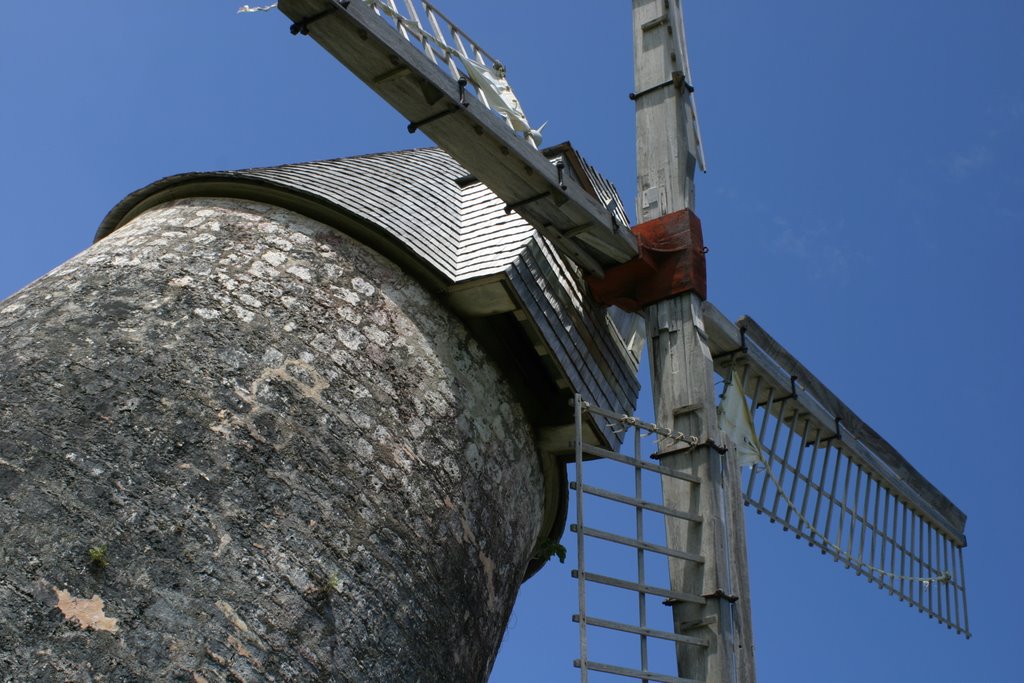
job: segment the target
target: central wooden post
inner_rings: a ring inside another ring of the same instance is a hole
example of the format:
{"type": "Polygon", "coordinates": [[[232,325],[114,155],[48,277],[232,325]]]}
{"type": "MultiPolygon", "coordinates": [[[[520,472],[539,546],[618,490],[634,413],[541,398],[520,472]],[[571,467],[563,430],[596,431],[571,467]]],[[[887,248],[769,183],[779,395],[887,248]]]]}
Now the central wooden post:
{"type": "Polygon", "coordinates": [[[701,525],[678,520],[667,521],[667,546],[705,557],[703,565],[688,561],[670,560],[671,590],[702,596],[704,605],[680,601],[673,605],[673,622],[677,633],[700,636],[708,641],[708,646],[682,644],[678,646],[678,672],[682,678],[717,683],[752,683],[755,679],[753,659],[744,530],[738,467],[718,429],[714,392],[713,368],[701,317],[701,298],[693,293],[683,293],[653,304],[645,309],[656,420],[660,425],[671,425],[673,430],[696,438],[700,445],[679,452],[677,442],[664,442],[659,449],[661,464],[699,477],[702,483],[697,485],[670,477],[662,477],[665,505],[702,516],[701,525]]]}
{"type": "MultiPolygon", "coordinates": [[[[668,546],[704,556],[704,564],[678,560],[669,562],[672,590],[703,596],[704,604],[681,602],[672,606],[675,632],[704,637],[709,646],[680,644],[677,651],[679,677],[713,683],[751,683],[755,680],[751,634],[745,544],[738,466],[724,451],[725,441],[719,431],[715,404],[713,364],[701,318],[702,297],[696,292],[670,288],[657,300],[645,306],[652,383],[657,423],[696,438],[700,445],[678,452],[678,443],[661,443],[662,464],[700,476],[700,485],[663,477],[665,504],[702,516],[701,525],[681,521],[667,524],[668,546]]],[[[702,157],[685,46],[682,15],[677,0],[633,0],[636,122],[637,126],[637,214],[640,224],[694,208],[694,172],[702,157]]]]}

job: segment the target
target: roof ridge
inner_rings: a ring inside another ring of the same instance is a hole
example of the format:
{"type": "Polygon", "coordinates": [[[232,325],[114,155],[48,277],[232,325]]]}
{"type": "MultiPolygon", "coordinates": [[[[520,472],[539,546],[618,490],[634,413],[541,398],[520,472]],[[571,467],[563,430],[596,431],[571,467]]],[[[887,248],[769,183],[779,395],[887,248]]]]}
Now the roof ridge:
{"type": "Polygon", "coordinates": [[[225,171],[212,171],[227,173],[240,173],[316,165],[347,161],[407,156],[423,153],[437,153],[453,161],[452,157],[435,145],[431,147],[422,147],[371,153],[357,155],[310,160],[263,166],[257,166],[225,171]]]}

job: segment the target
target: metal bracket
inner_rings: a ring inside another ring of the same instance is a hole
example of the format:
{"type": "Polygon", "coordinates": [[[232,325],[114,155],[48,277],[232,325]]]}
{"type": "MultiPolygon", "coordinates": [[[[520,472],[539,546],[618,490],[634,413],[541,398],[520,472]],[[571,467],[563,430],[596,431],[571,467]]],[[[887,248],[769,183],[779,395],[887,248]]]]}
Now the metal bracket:
{"type": "Polygon", "coordinates": [[[791,393],[785,396],[773,397],[769,400],[755,405],[755,408],[759,408],[766,407],[773,403],[779,403],[783,401],[787,401],[797,396],[797,390],[796,386],[797,376],[792,375],[790,376],[791,386],[791,393]]]}
{"type": "Polygon", "coordinates": [[[788,395],[779,397],[774,401],[788,400],[797,397],[797,387],[796,385],[798,377],[795,375],[790,375],[791,387],[791,393],[788,395]]]}
{"type": "Polygon", "coordinates": [[[297,21],[290,26],[290,31],[292,35],[309,35],[309,26],[315,22],[333,13],[339,9],[346,9],[352,0],[342,0],[340,7],[334,5],[318,13],[297,21]]]}
{"type": "Polygon", "coordinates": [[[565,164],[560,159],[555,165],[557,171],[557,175],[558,181],[559,186],[563,191],[567,189],[567,185],[564,182],[564,174],[565,164]]]}
{"type": "Polygon", "coordinates": [[[640,27],[643,32],[647,32],[655,29],[663,25],[669,24],[669,16],[666,14],[645,23],[640,27]]]}
{"type": "Polygon", "coordinates": [[[702,441],[693,441],[687,442],[683,445],[673,449],[653,453],[649,456],[656,461],[669,456],[687,452],[700,447],[708,447],[714,450],[720,454],[726,454],[728,451],[728,447],[718,443],[711,439],[706,439],[702,441]]]}
{"type": "Polygon", "coordinates": [[[747,328],[744,326],[739,327],[740,337],[740,344],[737,348],[717,354],[712,356],[712,359],[716,361],[720,359],[727,358],[731,360],[735,355],[747,353],[748,349],[746,339],[747,328]]]}
{"type": "Polygon", "coordinates": [[[422,126],[452,114],[469,106],[469,102],[466,98],[466,90],[467,80],[463,78],[458,79],[459,95],[459,102],[444,110],[436,113],[421,120],[409,123],[407,129],[410,134],[414,133],[422,126]]]}
{"type": "Polygon", "coordinates": [[[738,595],[728,593],[722,589],[716,589],[713,593],[702,595],[706,599],[722,599],[730,603],[736,603],[739,599],[738,595]]]}
{"type": "Polygon", "coordinates": [[[634,101],[643,96],[669,86],[673,86],[679,89],[685,88],[689,93],[693,93],[695,89],[687,80],[682,71],[674,71],[670,80],[661,83],[637,92],[630,92],[629,99],[634,101]]]}
{"type": "Polygon", "coordinates": [[[841,438],[841,426],[842,418],[837,416],[834,419],[834,426],[835,434],[831,436],[822,440],[826,443],[836,440],[841,438]]]}

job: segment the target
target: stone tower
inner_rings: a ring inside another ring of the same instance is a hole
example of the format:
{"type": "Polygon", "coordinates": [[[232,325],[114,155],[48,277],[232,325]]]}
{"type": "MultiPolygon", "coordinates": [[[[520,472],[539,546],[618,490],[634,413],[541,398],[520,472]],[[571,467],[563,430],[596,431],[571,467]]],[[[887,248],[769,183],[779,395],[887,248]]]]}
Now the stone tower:
{"type": "MultiPolygon", "coordinates": [[[[164,179],[129,196],[106,217],[94,246],[0,304],[0,548],[6,609],[0,610],[0,669],[12,680],[229,680],[474,681],[486,679],[520,583],[544,562],[538,547],[562,534],[566,479],[558,458],[570,449],[572,393],[629,411],[637,394],[633,319],[613,320],[583,297],[579,276],[523,221],[440,150],[428,149],[238,172],[191,174],[164,179]]],[[[615,193],[567,144],[548,151],[602,200],[615,193]]],[[[613,447],[616,436],[594,426],[586,438],[613,447]]]]}

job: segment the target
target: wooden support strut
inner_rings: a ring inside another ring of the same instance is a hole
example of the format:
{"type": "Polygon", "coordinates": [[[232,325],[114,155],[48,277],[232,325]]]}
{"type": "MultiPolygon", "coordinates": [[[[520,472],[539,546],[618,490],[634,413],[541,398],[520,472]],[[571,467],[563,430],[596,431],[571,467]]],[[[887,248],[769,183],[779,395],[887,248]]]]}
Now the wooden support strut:
{"type": "Polygon", "coordinates": [[[633,230],[638,242],[638,257],[620,266],[612,266],[604,279],[587,278],[593,294],[600,302],[642,312],[646,320],[652,389],[657,423],[697,438],[697,446],[672,453],[673,445],[659,442],[660,465],[699,477],[701,485],[689,487],[667,477],[662,482],[665,505],[702,517],[701,525],[666,522],[667,546],[705,557],[703,565],[674,561],[669,566],[671,590],[703,596],[704,604],[672,604],[674,631],[708,640],[707,649],[679,643],[676,653],[679,679],[717,683],[755,683],[750,627],[749,596],[739,472],[735,457],[712,446],[722,440],[715,407],[713,363],[702,318],[702,299],[706,298],[706,260],[700,222],[692,212],[695,203],[694,176],[697,167],[704,168],[685,40],[685,31],[679,0],[633,0],[634,54],[634,102],[636,107],[637,213],[639,224],[633,230]]]}
{"type": "Polygon", "coordinates": [[[596,301],[603,305],[614,305],[631,312],[637,312],[649,305],[686,292],[695,292],[702,300],[707,297],[705,248],[703,242],[700,220],[691,210],[683,209],[635,226],[632,230],[637,239],[638,256],[620,265],[607,269],[603,278],[588,276],[586,280],[596,301]]]}

